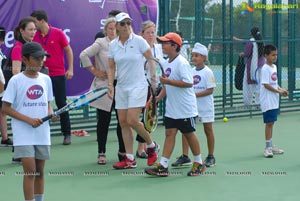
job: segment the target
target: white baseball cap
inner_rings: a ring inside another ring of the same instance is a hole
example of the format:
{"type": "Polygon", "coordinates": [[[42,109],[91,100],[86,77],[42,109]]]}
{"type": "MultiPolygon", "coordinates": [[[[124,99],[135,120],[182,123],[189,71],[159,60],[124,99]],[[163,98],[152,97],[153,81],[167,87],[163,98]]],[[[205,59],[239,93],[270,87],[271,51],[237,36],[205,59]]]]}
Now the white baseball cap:
{"type": "Polygon", "coordinates": [[[117,15],[115,17],[116,22],[120,22],[125,19],[129,19],[132,20],[132,19],[127,13],[123,12],[122,12],[117,15]]]}
{"type": "Polygon", "coordinates": [[[192,50],[193,54],[194,52],[197,53],[198,53],[204,56],[208,56],[208,52],[207,47],[203,45],[200,43],[195,43],[194,48],[192,50]]]}

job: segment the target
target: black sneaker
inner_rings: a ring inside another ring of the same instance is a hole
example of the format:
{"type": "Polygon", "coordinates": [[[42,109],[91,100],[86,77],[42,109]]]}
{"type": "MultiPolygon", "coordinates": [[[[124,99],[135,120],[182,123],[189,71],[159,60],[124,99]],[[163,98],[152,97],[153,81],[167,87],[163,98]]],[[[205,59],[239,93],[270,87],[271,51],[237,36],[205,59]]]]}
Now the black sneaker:
{"type": "Polygon", "coordinates": [[[206,170],[206,166],[202,164],[195,162],[194,161],[192,169],[187,174],[187,176],[198,176],[202,175],[205,170],[206,170]]]}
{"type": "Polygon", "coordinates": [[[169,173],[168,168],[164,168],[161,164],[158,164],[153,167],[149,168],[147,168],[145,169],[145,173],[148,173],[146,174],[156,176],[163,177],[167,177],[169,173]]]}
{"type": "Polygon", "coordinates": [[[22,158],[12,158],[12,164],[22,164],[21,159],[22,158]]]}
{"type": "Polygon", "coordinates": [[[190,166],[192,163],[189,157],[185,155],[181,155],[180,157],[177,157],[177,161],[171,164],[172,167],[181,167],[190,166]]]}
{"type": "Polygon", "coordinates": [[[214,156],[207,156],[204,162],[205,166],[208,167],[212,167],[216,165],[216,161],[214,156]]]}
{"type": "Polygon", "coordinates": [[[64,138],[63,143],[63,145],[70,145],[71,143],[71,136],[70,135],[66,135],[64,138]]]}
{"type": "Polygon", "coordinates": [[[5,139],[7,140],[1,140],[1,146],[13,146],[13,141],[9,138],[5,139]]]}

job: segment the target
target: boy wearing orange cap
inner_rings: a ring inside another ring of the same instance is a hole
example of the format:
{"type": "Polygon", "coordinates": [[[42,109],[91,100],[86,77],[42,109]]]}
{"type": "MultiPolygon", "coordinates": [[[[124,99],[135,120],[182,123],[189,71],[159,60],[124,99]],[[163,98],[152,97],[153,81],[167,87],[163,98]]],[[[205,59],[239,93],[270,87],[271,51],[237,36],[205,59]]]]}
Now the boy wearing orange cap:
{"type": "Polygon", "coordinates": [[[157,166],[150,168],[146,168],[145,172],[150,175],[159,176],[169,176],[168,168],[168,164],[175,145],[175,140],[178,130],[185,136],[194,156],[194,161],[192,169],[186,174],[189,176],[199,176],[204,172],[206,168],[201,159],[200,144],[195,132],[195,124],[194,120],[197,115],[197,106],[196,97],[193,88],[193,78],[189,62],[180,54],[180,49],[182,45],[182,38],[177,34],[171,32],[162,37],[158,37],[158,41],[162,44],[163,53],[167,55],[169,59],[164,65],[165,77],[160,77],[160,81],[164,86],[161,93],[158,95],[157,100],[159,101],[165,96],[167,97],[166,101],[165,124],[166,131],[165,132],[166,136],[162,156],[160,162],[157,166]]]}

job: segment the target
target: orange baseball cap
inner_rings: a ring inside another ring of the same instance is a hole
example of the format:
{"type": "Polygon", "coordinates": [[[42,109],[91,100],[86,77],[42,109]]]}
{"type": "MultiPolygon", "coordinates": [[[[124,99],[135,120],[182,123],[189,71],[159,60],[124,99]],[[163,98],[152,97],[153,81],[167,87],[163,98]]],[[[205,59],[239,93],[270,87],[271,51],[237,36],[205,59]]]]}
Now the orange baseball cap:
{"type": "Polygon", "coordinates": [[[170,32],[165,35],[161,37],[157,37],[158,41],[161,42],[165,42],[172,41],[180,46],[182,46],[182,41],[181,37],[177,34],[173,32],[170,32]]]}

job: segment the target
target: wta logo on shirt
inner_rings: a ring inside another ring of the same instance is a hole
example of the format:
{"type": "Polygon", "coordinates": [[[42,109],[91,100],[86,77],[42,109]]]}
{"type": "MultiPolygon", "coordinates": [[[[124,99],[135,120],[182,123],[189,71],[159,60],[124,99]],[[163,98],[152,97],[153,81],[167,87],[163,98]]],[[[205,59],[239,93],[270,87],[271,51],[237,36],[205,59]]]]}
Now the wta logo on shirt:
{"type": "Polygon", "coordinates": [[[277,72],[274,72],[271,76],[272,81],[277,81],[277,72]]]}
{"type": "Polygon", "coordinates": [[[32,100],[40,98],[43,94],[44,93],[43,88],[39,85],[34,85],[32,86],[27,90],[26,94],[29,99],[34,99],[32,100]]]}
{"type": "Polygon", "coordinates": [[[193,84],[195,85],[199,84],[201,80],[201,76],[199,75],[194,75],[193,78],[193,84]]]}
{"type": "Polygon", "coordinates": [[[171,72],[171,68],[167,68],[165,71],[165,76],[168,77],[170,76],[171,72]]]}

